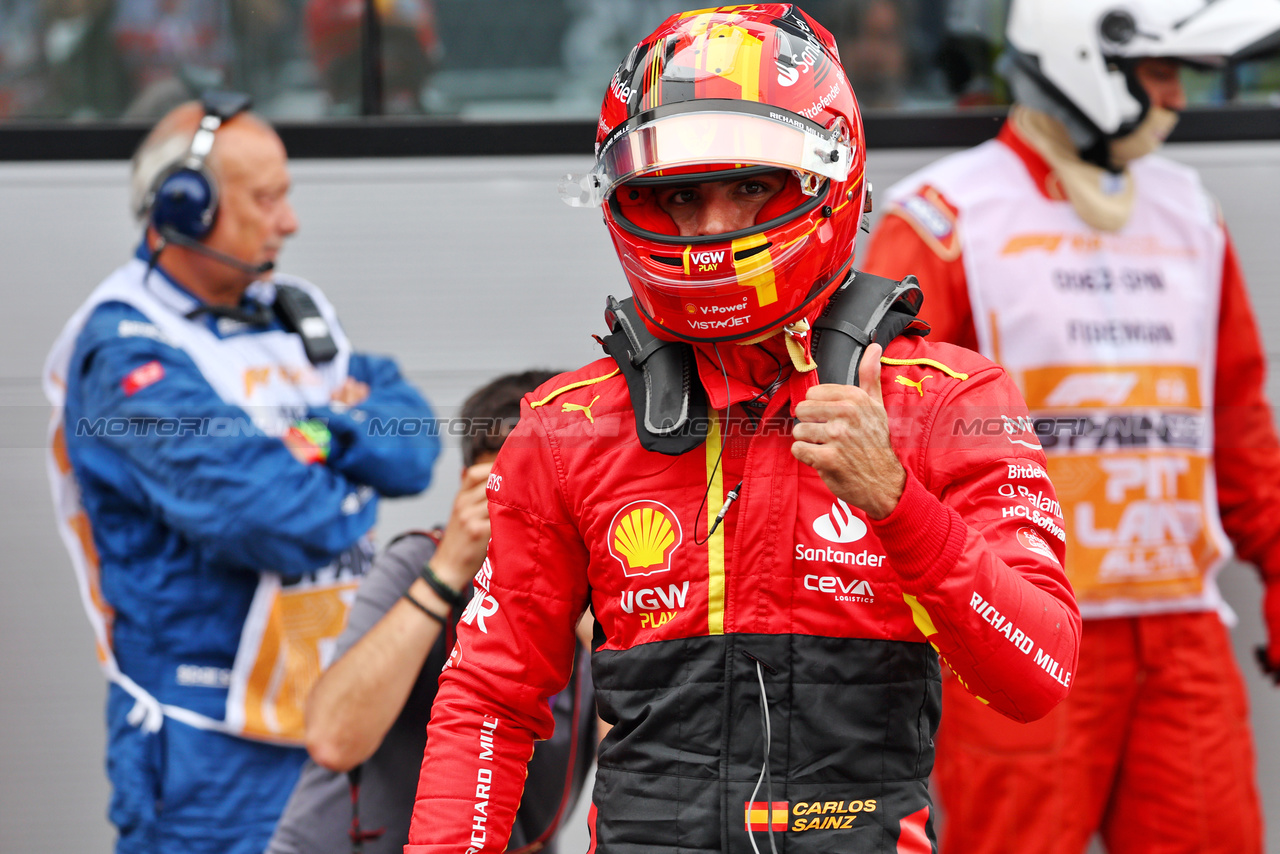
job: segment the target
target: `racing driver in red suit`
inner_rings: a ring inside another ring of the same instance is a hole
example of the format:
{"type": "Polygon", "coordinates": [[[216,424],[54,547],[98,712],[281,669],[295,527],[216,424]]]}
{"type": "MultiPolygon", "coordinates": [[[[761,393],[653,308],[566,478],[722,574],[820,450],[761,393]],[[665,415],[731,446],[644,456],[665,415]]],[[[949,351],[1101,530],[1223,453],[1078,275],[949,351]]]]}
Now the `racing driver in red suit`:
{"type": "Polygon", "coordinates": [[[501,852],[520,797],[533,741],[551,735],[549,700],[570,678],[575,623],[589,606],[597,624],[592,663],[601,718],[614,726],[601,744],[590,822],[593,851],[623,854],[658,851],[934,852],[929,776],[940,709],[942,659],[983,703],[1020,722],[1042,717],[1067,694],[1074,674],[1080,617],[1064,573],[1061,518],[1019,394],[1002,369],[971,351],[925,340],[926,325],[909,317],[899,336],[864,347],[856,385],[817,382],[827,338],[814,342],[824,309],[864,292],[869,280],[850,272],[866,194],[861,117],[829,32],[790,4],[759,4],[675,15],[629,53],[609,85],[599,124],[595,170],[561,186],[571,204],[600,204],[635,300],[611,304],[610,357],[554,379],[531,395],[488,480],[493,538],[437,695],[406,853],[501,852]]]}

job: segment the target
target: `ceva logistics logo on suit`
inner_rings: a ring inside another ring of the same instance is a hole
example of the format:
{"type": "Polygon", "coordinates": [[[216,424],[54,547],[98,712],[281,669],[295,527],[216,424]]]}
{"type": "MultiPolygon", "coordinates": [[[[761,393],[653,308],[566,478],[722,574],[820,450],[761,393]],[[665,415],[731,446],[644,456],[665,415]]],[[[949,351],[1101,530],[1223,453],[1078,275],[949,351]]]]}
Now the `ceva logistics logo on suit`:
{"type": "MultiPolygon", "coordinates": [[[[856,516],[843,500],[837,499],[828,512],[812,521],[812,528],[816,534],[831,543],[844,544],[856,542],[867,534],[867,525],[856,516]]],[[[804,588],[833,595],[837,601],[869,604],[874,602],[874,594],[866,579],[846,579],[842,576],[809,574],[804,576],[804,588]]],[[[828,546],[815,548],[796,543],[795,560],[803,562],[832,563],[855,567],[877,567],[883,565],[886,556],[873,553],[864,547],[860,552],[846,551],[828,546]]]]}

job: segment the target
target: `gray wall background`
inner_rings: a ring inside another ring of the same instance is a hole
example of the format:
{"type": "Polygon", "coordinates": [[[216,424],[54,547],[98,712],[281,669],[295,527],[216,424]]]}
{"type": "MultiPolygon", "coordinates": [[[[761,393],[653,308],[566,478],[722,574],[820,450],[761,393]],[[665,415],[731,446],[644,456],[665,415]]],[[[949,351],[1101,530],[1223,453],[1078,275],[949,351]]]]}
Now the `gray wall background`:
{"type": "MultiPolygon", "coordinates": [[[[603,331],[604,295],[627,290],[598,214],[561,205],[554,188],[561,173],[588,169],[587,158],[462,158],[352,161],[304,161],[293,164],[294,200],[303,226],[282,257],[282,269],[317,281],[338,306],[349,334],[361,349],[392,354],[443,415],[452,417],[468,391],[500,372],[531,367],[574,368],[601,355],[589,334],[603,331]]],[[[139,234],[127,211],[127,165],[114,163],[0,164],[0,289],[5,301],[0,344],[0,637],[0,852],[108,851],[114,834],[104,817],[108,793],[103,766],[103,685],[67,556],[55,532],[44,466],[47,409],[38,383],[45,352],[67,318],[102,276],[126,259],[139,234]]],[[[1199,169],[1222,204],[1240,250],[1271,362],[1271,399],[1280,387],[1280,268],[1276,263],[1276,219],[1280,211],[1280,143],[1173,146],[1170,155],[1199,169]]],[[[1250,650],[1264,638],[1259,611],[1260,586],[1250,568],[1232,564],[1223,574],[1223,590],[1241,617],[1234,633],[1239,661],[1249,683],[1271,851],[1280,849],[1280,694],[1261,679],[1250,650]]],[[[451,446],[438,466],[432,488],[420,498],[385,503],[379,530],[384,535],[445,520],[461,467],[457,449],[451,446]]],[[[872,151],[868,161],[871,181],[883,189],[944,151],[872,151]]],[[[565,852],[586,851],[585,811],[577,811],[565,852]]]]}

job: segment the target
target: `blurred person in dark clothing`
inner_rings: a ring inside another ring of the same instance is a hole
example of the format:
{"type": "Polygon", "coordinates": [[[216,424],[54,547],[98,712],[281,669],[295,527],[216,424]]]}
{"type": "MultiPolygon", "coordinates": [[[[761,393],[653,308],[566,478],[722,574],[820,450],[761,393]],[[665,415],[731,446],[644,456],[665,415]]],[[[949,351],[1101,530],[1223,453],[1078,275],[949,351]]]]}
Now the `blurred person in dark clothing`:
{"type": "Polygon", "coordinates": [[[858,95],[860,105],[865,108],[892,108],[901,103],[910,73],[910,51],[905,13],[901,3],[894,0],[854,0],[844,7],[846,25],[837,35],[840,54],[851,83],[858,95]]]}
{"type": "MultiPolygon", "coordinates": [[[[337,641],[337,659],[316,685],[307,706],[307,744],[311,753],[270,844],[267,854],[342,854],[353,850],[354,833],[368,854],[399,852],[406,842],[430,714],[440,671],[449,656],[463,603],[471,596],[471,580],[484,561],[490,531],[485,490],[493,460],[507,434],[520,418],[520,398],[556,374],[547,370],[501,376],[474,392],[461,408],[463,474],[449,521],[443,530],[402,533],[376,560],[359,588],[347,627],[337,641]]],[[[585,647],[580,649],[572,683],[552,700],[556,734],[536,747],[528,768],[529,780],[512,835],[510,850],[555,851],[555,832],[570,813],[594,757],[595,707],[585,647]]]]}
{"type": "MultiPolygon", "coordinates": [[[[381,33],[383,111],[393,115],[424,113],[422,91],[443,53],[433,6],[428,0],[379,0],[375,5],[378,10],[381,33]]],[[[361,33],[366,5],[362,0],[308,0],[304,16],[308,43],[324,89],[329,99],[329,112],[339,114],[359,114],[361,105],[361,33]]]]}
{"type": "Polygon", "coordinates": [[[113,39],[112,24],[116,4],[110,0],[46,0],[42,5],[43,29],[42,50],[47,89],[43,98],[29,113],[45,117],[87,119],[118,116],[125,107],[131,95],[129,76],[113,39]]]}

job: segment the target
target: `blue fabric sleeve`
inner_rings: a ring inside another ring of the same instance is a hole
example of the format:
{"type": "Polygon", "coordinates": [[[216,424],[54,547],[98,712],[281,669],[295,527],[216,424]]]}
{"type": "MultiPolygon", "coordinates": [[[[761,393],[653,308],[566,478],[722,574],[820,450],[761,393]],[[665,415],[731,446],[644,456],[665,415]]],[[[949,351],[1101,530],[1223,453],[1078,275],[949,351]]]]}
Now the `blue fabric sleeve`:
{"type": "Polygon", "coordinates": [[[243,409],[224,402],[185,352],[151,336],[123,337],[116,332],[122,318],[146,323],[145,317],[127,305],[111,304],[98,308],[81,334],[71,364],[68,417],[77,409],[94,449],[88,456],[114,480],[126,480],[136,488],[131,490],[171,527],[202,546],[213,563],[253,569],[268,568],[292,575],[318,568],[355,543],[376,521],[376,493],[329,467],[299,463],[281,440],[259,432],[243,409]],[[129,394],[124,381],[137,369],[153,361],[163,369],[163,377],[129,394]]]}
{"type": "Polygon", "coordinates": [[[418,391],[403,378],[395,362],[385,357],[356,353],[350,359],[349,376],[370,386],[370,394],[366,401],[353,408],[323,407],[311,411],[311,416],[326,421],[335,441],[328,465],[354,481],[370,485],[386,496],[414,495],[426,489],[430,481],[432,468],[440,449],[438,427],[431,408],[418,391]]]}

